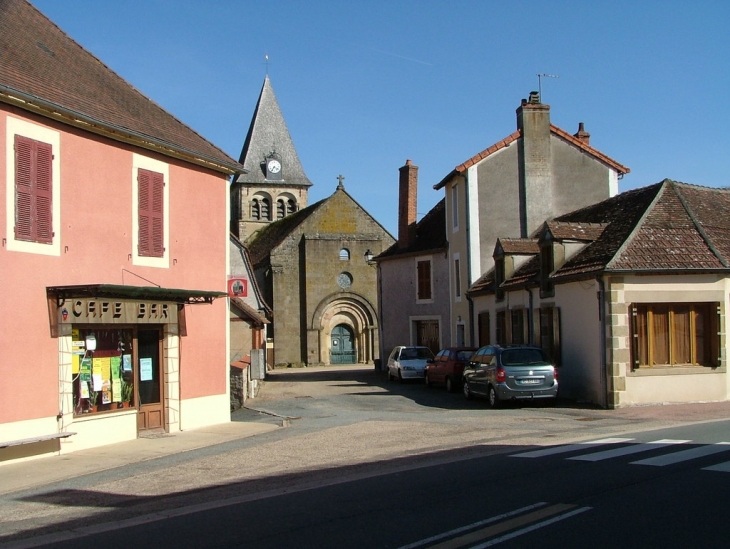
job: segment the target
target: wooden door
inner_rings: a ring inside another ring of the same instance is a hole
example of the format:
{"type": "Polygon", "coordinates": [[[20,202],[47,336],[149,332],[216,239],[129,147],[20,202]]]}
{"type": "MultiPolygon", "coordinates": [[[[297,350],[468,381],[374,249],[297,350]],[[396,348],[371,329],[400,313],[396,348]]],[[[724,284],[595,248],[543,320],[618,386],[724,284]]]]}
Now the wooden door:
{"type": "Polygon", "coordinates": [[[161,331],[157,329],[139,329],[137,337],[137,384],[139,400],[138,417],[138,431],[157,429],[164,429],[164,409],[163,378],[161,364],[161,331]]]}

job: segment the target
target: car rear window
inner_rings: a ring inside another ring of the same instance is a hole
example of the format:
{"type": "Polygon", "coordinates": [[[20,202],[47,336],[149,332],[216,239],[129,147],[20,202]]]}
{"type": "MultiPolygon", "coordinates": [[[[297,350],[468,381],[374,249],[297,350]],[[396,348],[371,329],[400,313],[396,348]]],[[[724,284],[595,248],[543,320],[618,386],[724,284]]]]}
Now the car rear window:
{"type": "Polygon", "coordinates": [[[509,366],[526,365],[546,363],[549,362],[544,352],[539,349],[510,349],[503,351],[501,357],[501,361],[504,366],[509,366]]]}

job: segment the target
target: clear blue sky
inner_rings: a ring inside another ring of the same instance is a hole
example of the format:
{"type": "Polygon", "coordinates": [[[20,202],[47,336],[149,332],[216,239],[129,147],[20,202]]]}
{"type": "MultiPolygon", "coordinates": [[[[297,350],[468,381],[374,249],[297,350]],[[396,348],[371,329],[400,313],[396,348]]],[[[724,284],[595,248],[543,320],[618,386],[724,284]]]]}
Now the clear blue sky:
{"type": "Polygon", "coordinates": [[[713,187],[730,186],[730,3],[725,0],[542,1],[378,0],[361,1],[209,0],[32,0],[33,4],[71,36],[139,90],[229,154],[238,159],[267,68],[264,56],[269,55],[268,73],[303,166],[312,183],[310,203],[330,195],[336,189],[338,173],[344,175],[346,190],[396,237],[398,169],[410,158],[419,168],[419,219],[443,196],[432,188],[455,166],[516,130],[515,109],[537,87],[540,72],[559,77],[542,79],[542,100],[551,106],[551,122],[572,134],[583,121],[594,147],[632,170],[619,184],[620,191],[649,185],[666,178],[713,187]]]}

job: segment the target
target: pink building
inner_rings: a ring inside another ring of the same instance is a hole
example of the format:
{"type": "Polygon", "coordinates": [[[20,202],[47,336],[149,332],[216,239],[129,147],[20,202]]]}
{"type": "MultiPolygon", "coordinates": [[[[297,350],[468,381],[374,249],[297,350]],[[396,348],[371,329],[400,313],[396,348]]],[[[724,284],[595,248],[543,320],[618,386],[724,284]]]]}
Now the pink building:
{"type": "Polygon", "coordinates": [[[229,421],[229,336],[226,288],[229,268],[228,191],[230,175],[242,172],[241,165],[133,88],[24,0],[5,0],[0,25],[0,172],[5,181],[0,191],[0,269],[2,283],[0,357],[0,461],[57,452],[65,452],[131,439],[144,430],[178,431],[229,421]]]}

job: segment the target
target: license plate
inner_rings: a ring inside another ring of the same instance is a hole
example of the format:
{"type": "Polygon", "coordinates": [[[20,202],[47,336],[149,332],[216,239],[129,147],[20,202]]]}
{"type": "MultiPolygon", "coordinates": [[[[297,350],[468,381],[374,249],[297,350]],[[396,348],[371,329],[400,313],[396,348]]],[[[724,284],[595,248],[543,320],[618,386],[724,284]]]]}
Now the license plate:
{"type": "Polygon", "coordinates": [[[524,380],[520,380],[521,384],[539,384],[543,381],[540,379],[522,379],[524,380]]]}

